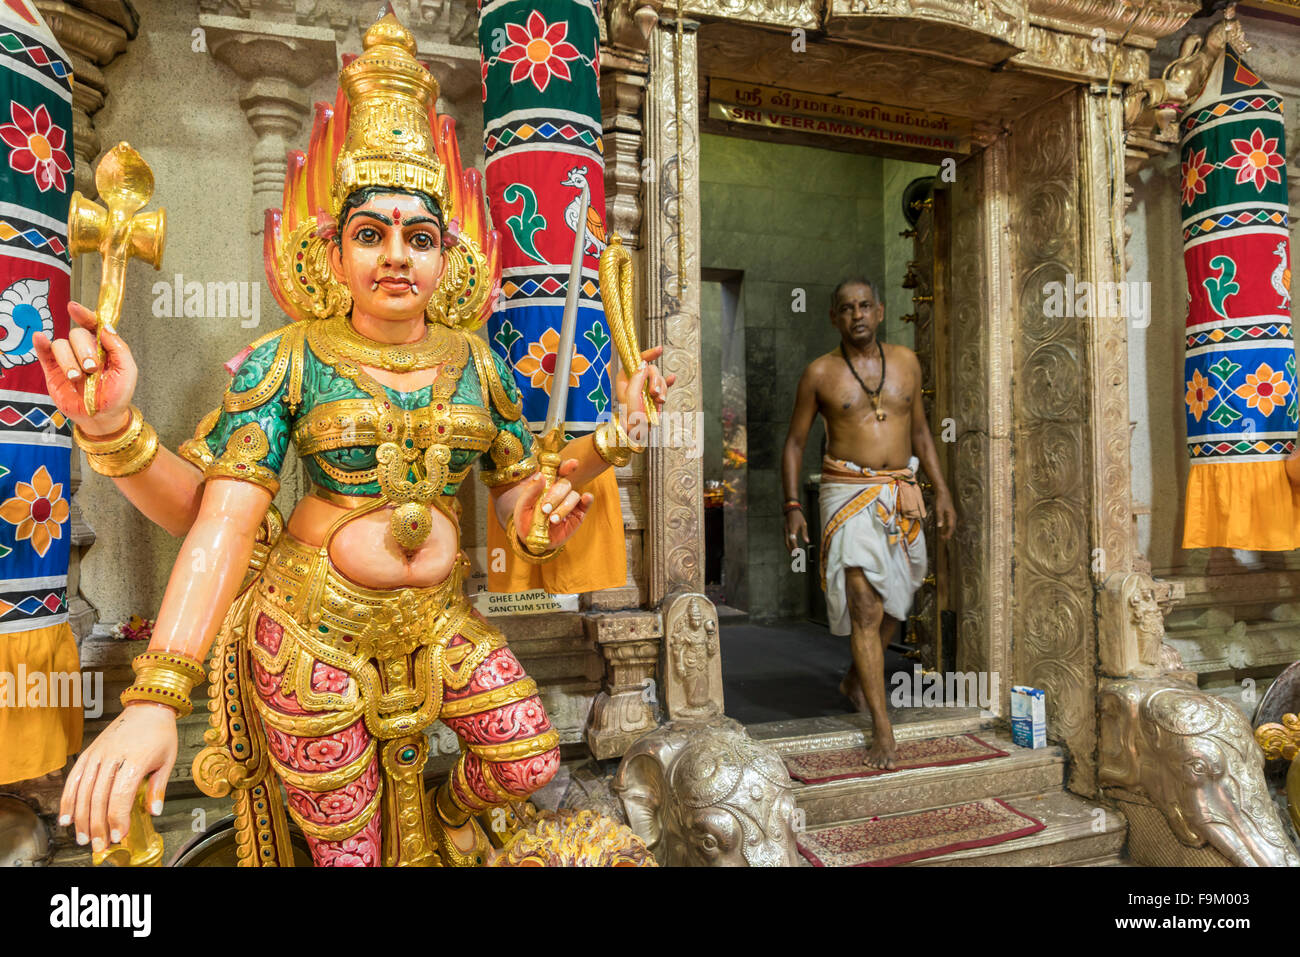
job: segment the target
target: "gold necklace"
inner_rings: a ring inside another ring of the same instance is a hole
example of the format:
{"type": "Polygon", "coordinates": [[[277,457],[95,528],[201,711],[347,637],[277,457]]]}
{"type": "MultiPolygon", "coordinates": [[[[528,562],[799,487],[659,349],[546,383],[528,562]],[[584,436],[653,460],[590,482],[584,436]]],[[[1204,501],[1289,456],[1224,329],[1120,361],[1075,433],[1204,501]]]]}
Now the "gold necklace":
{"type": "Polygon", "coordinates": [[[324,330],[330,345],[341,355],[363,366],[401,373],[431,368],[441,365],[448,359],[454,344],[454,336],[448,328],[426,323],[426,336],[418,342],[403,344],[387,344],[375,342],[359,334],[346,317],[334,317],[326,322],[324,330]]]}

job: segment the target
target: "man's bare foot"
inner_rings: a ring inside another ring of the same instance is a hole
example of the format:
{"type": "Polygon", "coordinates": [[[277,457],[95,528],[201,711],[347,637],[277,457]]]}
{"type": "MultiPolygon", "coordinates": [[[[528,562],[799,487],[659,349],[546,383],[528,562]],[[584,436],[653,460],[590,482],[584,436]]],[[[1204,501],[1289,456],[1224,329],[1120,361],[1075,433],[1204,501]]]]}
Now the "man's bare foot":
{"type": "Polygon", "coordinates": [[[865,714],[868,710],[867,702],[860,684],[851,672],[843,678],[839,687],[839,691],[848,698],[856,711],[865,714]]]}
{"type": "Polygon", "coordinates": [[[873,734],[873,741],[864,760],[864,764],[868,767],[885,770],[890,770],[896,768],[897,756],[897,748],[891,729],[886,728],[882,730],[876,730],[873,734]]]}

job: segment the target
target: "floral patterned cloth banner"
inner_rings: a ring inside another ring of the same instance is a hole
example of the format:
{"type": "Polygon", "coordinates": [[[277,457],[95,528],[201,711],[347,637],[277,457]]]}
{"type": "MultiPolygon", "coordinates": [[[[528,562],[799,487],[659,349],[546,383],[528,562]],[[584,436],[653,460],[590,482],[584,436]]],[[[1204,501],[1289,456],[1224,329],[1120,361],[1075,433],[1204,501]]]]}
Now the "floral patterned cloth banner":
{"type": "Polygon", "coordinates": [[[27,0],[6,1],[0,4],[0,198],[0,633],[31,630],[67,621],[66,588],[70,540],[69,510],[70,426],[50,401],[32,341],[36,331],[54,337],[67,337],[70,263],[66,248],[66,222],[73,181],[71,70],[66,56],[27,0]]]}
{"type": "Polygon", "coordinates": [[[1300,546],[1300,498],[1287,483],[1284,462],[1294,448],[1300,414],[1296,385],[1296,359],[1290,318],[1288,212],[1282,100],[1228,46],[1202,92],[1181,119],[1182,231],[1188,290],[1185,372],[1187,442],[1190,458],[1183,546],[1278,550],[1300,546]]]}
{"type": "Polygon", "coordinates": [[[613,353],[598,286],[598,255],[606,244],[604,174],[599,88],[599,30],[597,6],[589,0],[484,0],[480,12],[479,40],[483,86],[487,193],[494,225],[503,238],[503,306],[489,319],[488,334],[493,346],[511,365],[523,396],[523,416],[536,426],[544,420],[549,399],[576,230],[582,228],[586,244],[575,353],[571,368],[567,420],[570,434],[587,433],[610,414],[609,365],[613,353]],[[590,189],[590,209],[585,223],[577,223],[583,184],[590,189]]]}
{"type": "Polygon", "coordinates": [[[66,247],[66,222],[73,183],[72,116],[72,71],[70,62],[29,0],[0,0],[0,743],[0,786],[27,780],[59,770],[82,743],[83,701],[74,691],[69,701],[52,689],[68,687],[67,678],[80,687],[78,651],[68,618],[67,586],[70,550],[70,425],[49,399],[32,340],[37,331],[53,338],[67,337],[70,263],[66,247]]]}

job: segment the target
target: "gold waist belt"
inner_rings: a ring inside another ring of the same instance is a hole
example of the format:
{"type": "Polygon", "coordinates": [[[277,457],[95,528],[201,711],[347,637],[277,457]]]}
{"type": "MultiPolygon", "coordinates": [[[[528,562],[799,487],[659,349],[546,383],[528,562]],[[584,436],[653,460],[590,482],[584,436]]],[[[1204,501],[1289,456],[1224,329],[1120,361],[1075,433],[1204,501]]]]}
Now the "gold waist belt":
{"type": "Polygon", "coordinates": [[[443,640],[444,645],[470,612],[462,587],[462,576],[469,563],[462,553],[444,582],[429,587],[369,588],[348,580],[315,548],[283,534],[271,551],[262,574],[259,597],[305,628],[313,640],[357,658],[389,659],[412,653],[418,647],[443,640]]]}
{"type": "Polygon", "coordinates": [[[373,589],[348,581],[314,548],[283,534],[273,546],[250,602],[247,641],[252,657],[265,672],[279,678],[282,691],[293,694],[308,714],[291,714],[275,710],[258,698],[257,708],[267,725],[290,734],[315,736],[337,732],[362,716],[371,735],[387,741],[423,729],[441,713],[444,688],[461,690],[493,649],[506,646],[503,634],[473,614],[460,586],[467,560],[462,555],[445,581],[435,586],[373,589]],[[316,683],[317,663],[345,672],[350,681],[316,683]],[[281,627],[277,643],[258,634],[263,614],[281,627]]]}

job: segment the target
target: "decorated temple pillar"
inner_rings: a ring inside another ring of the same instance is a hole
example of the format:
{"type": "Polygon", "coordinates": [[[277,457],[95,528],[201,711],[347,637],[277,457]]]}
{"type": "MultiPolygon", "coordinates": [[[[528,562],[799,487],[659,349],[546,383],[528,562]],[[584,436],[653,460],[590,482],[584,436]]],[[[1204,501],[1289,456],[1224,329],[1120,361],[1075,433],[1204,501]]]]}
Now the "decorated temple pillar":
{"type": "MultiPolygon", "coordinates": [[[[102,6],[56,0],[37,0],[35,5],[72,62],[74,71],[72,140],[76,189],[90,197],[96,196],[92,164],[100,152],[100,143],[93,117],[105,103],[109,88],[102,68],[123,53],[138,31],[138,18],[130,5],[102,6]]],[[[70,623],[78,641],[87,636],[94,627],[97,612],[80,590],[81,556],[95,543],[95,531],[86,520],[76,496],[82,481],[81,453],[74,453],[71,458],[70,487],[72,549],[70,553],[67,591],[70,623]]],[[[83,264],[77,260],[73,265],[70,287],[75,294],[81,287],[83,264]]]]}

